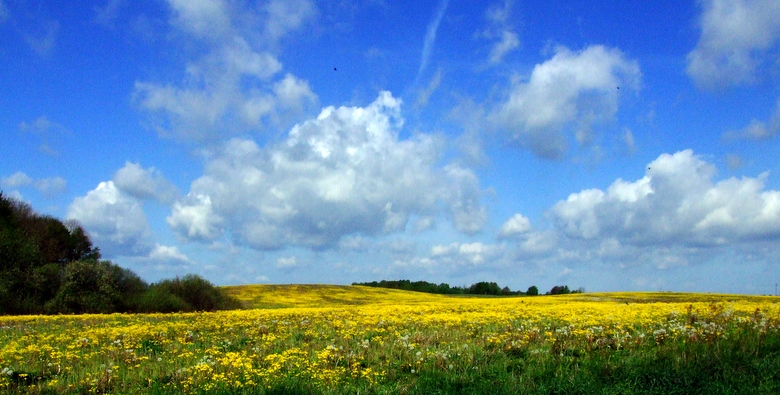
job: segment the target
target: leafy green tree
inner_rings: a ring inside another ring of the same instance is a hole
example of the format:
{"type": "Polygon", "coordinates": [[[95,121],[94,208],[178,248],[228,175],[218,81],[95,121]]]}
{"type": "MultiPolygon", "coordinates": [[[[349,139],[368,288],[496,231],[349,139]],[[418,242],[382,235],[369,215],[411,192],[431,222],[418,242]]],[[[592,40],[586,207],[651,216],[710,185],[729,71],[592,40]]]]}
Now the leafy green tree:
{"type": "Polygon", "coordinates": [[[570,294],[571,292],[566,284],[562,286],[554,286],[548,293],[549,295],[570,294]]]}
{"type": "Polygon", "coordinates": [[[62,285],[57,294],[48,305],[48,309],[52,312],[61,313],[110,313],[116,311],[115,301],[121,297],[117,291],[109,269],[109,263],[105,262],[76,261],[68,264],[65,268],[62,285]]]}
{"type": "Polygon", "coordinates": [[[469,294],[482,295],[499,295],[500,289],[497,283],[493,282],[479,282],[472,285],[469,289],[469,294]]]}
{"type": "Polygon", "coordinates": [[[539,295],[539,291],[537,287],[535,285],[531,285],[526,292],[526,295],[531,296],[535,296],[539,295]]]}

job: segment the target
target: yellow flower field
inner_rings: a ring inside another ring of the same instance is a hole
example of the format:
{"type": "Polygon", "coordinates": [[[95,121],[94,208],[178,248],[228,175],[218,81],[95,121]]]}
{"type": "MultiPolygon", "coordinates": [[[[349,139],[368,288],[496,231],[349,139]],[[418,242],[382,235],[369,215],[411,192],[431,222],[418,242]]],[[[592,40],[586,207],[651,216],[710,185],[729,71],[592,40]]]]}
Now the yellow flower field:
{"type": "Polygon", "coordinates": [[[247,286],[226,289],[253,309],[211,313],[130,315],[38,316],[0,317],[0,390],[12,393],[42,393],[49,389],[56,393],[144,393],[150,391],[169,393],[236,392],[261,393],[285,383],[300,382],[313,391],[339,393],[343,388],[355,393],[409,391],[420,375],[434,372],[464,376],[471,367],[497,360],[505,361],[576,357],[590,353],[611,353],[664,346],[671,343],[709,344],[734,335],[736,330],[749,330],[757,336],[777,336],[780,320],[778,298],[657,293],[593,294],[534,297],[452,297],[352,286],[247,286]]]}

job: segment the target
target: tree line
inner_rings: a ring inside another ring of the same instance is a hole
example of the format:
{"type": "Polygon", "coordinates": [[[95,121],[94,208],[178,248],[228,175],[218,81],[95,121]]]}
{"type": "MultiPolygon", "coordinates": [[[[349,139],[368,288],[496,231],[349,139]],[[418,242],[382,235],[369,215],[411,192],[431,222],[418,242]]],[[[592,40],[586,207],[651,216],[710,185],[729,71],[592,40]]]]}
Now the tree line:
{"type": "MultiPolygon", "coordinates": [[[[515,295],[518,296],[535,296],[539,295],[539,290],[537,286],[533,285],[529,287],[526,291],[513,291],[508,287],[501,288],[496,282],[481,282],[475,283],[468,287],[452,286],[446,283],[435,284],[424,281],[396,280],[380,280],[382,281],[362,282],[364,283],[355,282],[351,285],[356,285],[412,291],[436,294],[455,295],[484,295],[507,296],[515,295]]],[[[581,288],[571,291],[567,285],[556,286],[544,294],[549,295],[554,295],[576,293],[581,293],[585,290],[581,288]]]]}
{"type": "Polygon", "coordinates": [[[131,313],[205,311],[240,308],[240,303],[206,280],[196,275],[188,275],[151,284],[146,283],[136,274],[109,261],[102,260],[99,248],[93,245],[85,230],[75,221],[62,221],[51,216],[37,214],[30,205],[6,196],[0,190],[0,314],[62,314],[127,312],[131,313]]]}

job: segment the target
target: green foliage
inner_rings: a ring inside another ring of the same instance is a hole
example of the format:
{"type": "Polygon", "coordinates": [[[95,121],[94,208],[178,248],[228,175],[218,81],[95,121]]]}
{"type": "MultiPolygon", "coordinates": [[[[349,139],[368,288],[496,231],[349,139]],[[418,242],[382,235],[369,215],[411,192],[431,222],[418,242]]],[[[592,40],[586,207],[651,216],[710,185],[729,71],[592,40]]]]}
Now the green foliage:
{"type": "Polygon", "coordinates": [[[156,285],[152,285],[138,299],[137,307],[139,312],[148,313],[156,312],[163,313],[182,312],[191,311],[191,307],[183,300],[179,296],[175,295],[166,287],[156,285]]]}
{"type": "Polygon", "coordinates": [[[65,269],[62,284],[57,295],[46,305],[49,311],[55,313],[110,313],[116,311],[114,303],[120,298],[108,268],[111,264],[107,262],[94,262],[76,261],[68,264],[65,269]]]}
{"type": "Polygon", "coordinates": [[[83,228],[75,221],[62,222],[54,217],[37,215],[28,204],[6,197],[0,191],[0,314],[80,313],[204,311],[240,308],[240,303],[200,277],[188,275],[180,279],[164,281],[151,287],[133,272],[107,261],[100,261],[100,249],[94,246],[83,228]]]}
{"type": "Polygon", "coordinates": [[[240,303],[236,300],[228,296],[221,290],[206,280],[199,276],[190,274],[180,278],[176,278],[172,280],[164,280],[156,284],[152,284],[152,288],[158,288],[158,295],[163,296],[167,294],[174,296],[184,302],[187,307],[180,311],[210,311],[240,308],[240,303]]]}
{"type": "Polygon", "coordinates": [[[571,292],[568,286],[567,285],[559,286],[555,285],[549,292],[546,293],[549,295],[557,295],[570,294],[571,292]]]}
{"type": "MultiPolygon", "coordinates": [[[[437,294],[464,295],[492,295],[496,296],[523,295],[534,296],[539,295],[539,289],[535,286],[529,287],[527,292],[517,291],[513,291],[508,287],[501,288],[496,282],[479,282],[467,287],[452,287],[448,284],[444,283],[438,284],[421,281],[412,282],[408,280],[400,280],[394,281],[383,280],[378,282],[377,281],[360,283],[351,283],[355,285],[404,290],[437,294]]],[[[568,286],[562,286],[566,289],[566,293],[583,292],[582,288],[573,292],[568,292],[568,286]]],[[[558,292],[558,287],[553,288],[558,292]]]]}

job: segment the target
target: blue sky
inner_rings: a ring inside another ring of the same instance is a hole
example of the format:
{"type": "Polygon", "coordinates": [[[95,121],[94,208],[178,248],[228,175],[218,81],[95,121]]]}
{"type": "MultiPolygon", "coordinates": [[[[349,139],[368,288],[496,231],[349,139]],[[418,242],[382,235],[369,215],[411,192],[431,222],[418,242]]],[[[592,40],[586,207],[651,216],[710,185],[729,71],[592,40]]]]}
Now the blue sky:
{"type": "Polygon", "coordinates": [[[78,6],[35,0],[0,0],[0,190],[49,215],[81,221],[106,258],[135,271],[148,281],[195,272],[218,284],[267,283],[336,283],[404,278],[462,285],[488,280],[517,289],[565,284],[591,291],[644,290],[773,293],[780,267],[780,3],[770,0],[733,0],[626,2],[413,1],[317,2],[306,0],[233,1],[227,0],[117,0],[80,2],[78,6]]]}

